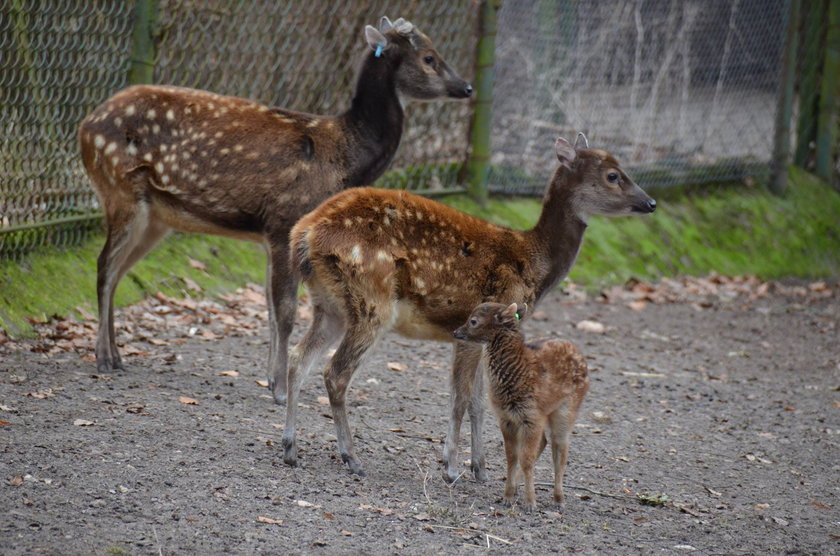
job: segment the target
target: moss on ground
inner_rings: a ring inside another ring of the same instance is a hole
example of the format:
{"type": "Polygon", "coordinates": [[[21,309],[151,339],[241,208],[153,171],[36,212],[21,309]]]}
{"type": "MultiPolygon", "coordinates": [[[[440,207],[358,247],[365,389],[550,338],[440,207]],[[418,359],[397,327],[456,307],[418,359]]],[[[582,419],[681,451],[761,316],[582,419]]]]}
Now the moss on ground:
{"type": "MultiPolygon", "coordinates": [[[[613,219],[592,217],[581,253],[569,278],[592,289],[634,278],[650,280],[683,274],[704,275],[712,271],[730,275],[753,273],[766,280],[791,277],[814,279],[840,276],[840,195],[811,175],[792,168],[788,195],[775,198],[762,190],[724,188],[704,194],[695,193],[677,200],[662,199],[654,215],[613,219]]],[[[117,290],[117,306],[126,305],[159,291],[175,296],[196,295],[193,282],[206,294],[216,295],[249,282],[262,283],[265,271],[265,256],[260,245],[217,237],[174,234],[131,270],[117,290]]],[[[29,331],[29,320],[72,313],[77,307],[95,314],[96,259],[103,240],[97,237],[78,248],[35,254],[22,263],[0,261],[0,327],[15,336],[29,331]]],[[[540,212],[539,199],[493,198],[483,209],[463,195],[442,199],[451,206],[512,228],[525,229],[534,224],[540,212]]]]}

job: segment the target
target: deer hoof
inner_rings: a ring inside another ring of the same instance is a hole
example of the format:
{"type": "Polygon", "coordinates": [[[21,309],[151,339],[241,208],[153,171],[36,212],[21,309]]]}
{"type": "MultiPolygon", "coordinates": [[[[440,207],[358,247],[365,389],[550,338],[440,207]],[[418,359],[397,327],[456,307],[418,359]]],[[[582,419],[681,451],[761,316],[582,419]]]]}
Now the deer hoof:
{"type": "Polygon", "coordinates": [[[341,454],[342,461],[349,466],[351,473],[352,473],[361,477],[365,477],[365,471],[356,459],[347,454],[341,454]]]}
{"type": "Polygon", "coordinates": [[[487,478],[486,470],[484,466],[480,463],[471,463],[471,469],[473,473],[475,480],[480,483],[486,482],[487,478]]]}
{"type": "Polygon", "coordinates": [[[286,464],[292,467],[297,467],[297,450],[295,442],[284,439],[283,442],[284,454],[283,459],[286,464]]]}

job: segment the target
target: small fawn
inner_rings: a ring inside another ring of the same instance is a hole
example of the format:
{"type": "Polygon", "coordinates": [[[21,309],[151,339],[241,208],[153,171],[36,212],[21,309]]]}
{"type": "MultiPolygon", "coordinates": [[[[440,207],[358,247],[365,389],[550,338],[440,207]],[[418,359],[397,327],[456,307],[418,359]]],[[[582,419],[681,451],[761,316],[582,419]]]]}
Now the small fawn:
{"type": "Polygon", "coordinates": [[[107,238],[98,260],[97,283],[99,326],[95,351],[98,370],[123,369],[115,338],[113,312],[114,292],[121,278],[171,230],[215,234],[263,243],[268,254],[267,293],[271,332],[268,372],[269,386],[278,402],[285,401],[287,344],[294,320],[299,277],[290,264],[287,235],[295,222],[324,199],[343,189],[371,184],[387,169],[396,152],[404,129],[403,99],[468,98],[473,88],[448,66],[428,37],[407,20],[382,18],[379,29],[367,25],[364,32],[367,46],[349,109],[336,116],[324,116],[265,106],[249,100],[180,87],[140,85],[121,90],[96,108],[80,125],[79,137],[82,159],[106,217],[107,238]]]}
{"type": "Polygon", "coordinates": [[[457,448],[463,416],[469,408],[471,427],[471,469],[477,481],[486,479],[481,435],[484,401],[483,373],[477,373],[482,352],[481,345],[455,340],[451,334],[481,302],[534,304],[568,274],[579,251],[590,215],[650,214],[657,204],[626,175],[615,158],[604,150],[574,147],[562,137],[554,145],[560,163],[546,190],[542,213],[535,227],[526,231],[510,230],[462,213],[440,203],[403,191],[357,188],[337,194],[300,219],[290,233],[291,257],[309,291],[313,310],[313,321],[303,340],[289,352],[288,395],[283,443],[285,463],[297,464],[296,425],[300,385],[317,359],[336,342],[340,344],[323,372],[337,434],[339,452],[353,473],[364,474],[355,454],[345,403],[347,388],[364,355],[390,328],[407,337],[456,343],[451,374],[450,419],[444,450],[445,480],[457,480],[457,448]]]}
{"type": "Polygon", "coordinates": [[[503,437],[507,466],[504,500],[511,505],[516,498],[518,483],[518,466],[523,470],[525,486],[524,507],[528,510],[535,509],[534,464],[546,445],[545,429],[549,429],[554,470],[554,500],[559,503],[563,501],[563,479],[567,460],[569,439],[578,412],[589,386],[586,363],[579,350],[570,341],[550,340],[526,344],[518,326],[526,309],[515,304],[484,303],[477,306],[466,323],[454,331],[453,336],[459,340],[485,344],[486,365],[491,403],[497,415],[503,437]]]}

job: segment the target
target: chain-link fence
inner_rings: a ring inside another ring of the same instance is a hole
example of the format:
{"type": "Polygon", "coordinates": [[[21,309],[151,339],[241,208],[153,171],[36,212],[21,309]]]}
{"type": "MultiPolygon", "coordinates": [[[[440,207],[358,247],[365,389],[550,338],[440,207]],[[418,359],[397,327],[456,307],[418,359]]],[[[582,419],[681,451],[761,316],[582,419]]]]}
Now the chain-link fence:
{"type": "Polygon", "coordinates": [[[615,154],[640,184],[657,185],[739,179],[766,171],[772,148],[780,52],[784,44],[786,2],[778,1],[621,0],[601,2],[526,0],[504,3],[499,13],[491,183],[504,191],[541,190],[554,163],[553,139],[559,135],[574,139],[578,131],[586,132],[591,144],[615,154]]]}
{"type": "MultiPolygon", "coordinates": [[[[408,18],[429,35],[450,65],[466,78],[474,77],[480,5],[479,1],[353,0],[342,2],[213,0],[4,0],[0,10],[0,257],[15,257],[39,245],[71,245],[99,226],[97,201],[80,165],[75,135],[79,121],[104,99],[127,84],[137,2],[152,1],[160,13],[155,57],[151,61],[153,81],[212,90],[303,111],[327,114],[340,112],[349,105],[356,66],[365,48],[362,28],[383,16],[408,18]]],[[[511,193],[541,193],[554,166],[553,138],[587,132],[592,145],[614,152],[641,185],[700,183],[761,177],[767,174],[778,129],[783,53],[789,52],[786,30],[792,0],[604,0],[506,0],[497,14],[490,188],[511,193]]],[[[472,106],[465,102],[409,103],[403,140],[394,163],[378,185],[439,191],[459,185],[461,164],[470,156],[469,134],[472,106]]],[[[794,118],[814,107],[825,71],[822,62],[826,39],[825,17],[813,17],[802,22],[797,40],[801,64],[794,76],[799,94],[788,120],[802,160],[813,160],[817,132],[799,128],[794,118]],[[810,70],[815,84],[806,86],[810,70]]],[[[803,11],[826,14],[829,0],[811,0],[803,11]]]]}

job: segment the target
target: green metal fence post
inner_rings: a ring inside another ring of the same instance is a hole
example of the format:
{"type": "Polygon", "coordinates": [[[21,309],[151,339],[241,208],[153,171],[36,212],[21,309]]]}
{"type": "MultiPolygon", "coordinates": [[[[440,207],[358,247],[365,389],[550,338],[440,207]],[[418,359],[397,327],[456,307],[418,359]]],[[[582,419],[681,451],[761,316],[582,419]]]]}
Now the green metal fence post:
{"type": "Polygon", "coordinates": [[[772,166],[769,187],[774,194],[782,194],[786,188],[787,169],[790,153],[790,137],[797,55],[798,31],[800,16],[801,0],[790,0],[789,4],[786,42],[782,56],[780,83],[777,99],[777,106],[772,166]]]}
{"type": "Polygon", "coordinates": [[[826,0],[810,0],[802,6],[803,10],[801,23],[802,29],[801,52],[798,58],[801,67],[797,85],[799,99],[798,120],[793,163],[802,168],[807,169],[813,152],[813,143],[816,131],[816,119],[819,90],[818,76],[821,65],[822,32],[827,5],[826,0]]]}
{"type": "Polygon", "coordinates": [[[836,146],[838,137],[837,122],[837,104],[840,97],[838,93],[840,65],[840,0],[831,0],[829,4],[824,58],[817,125],[815,160],[815,173],[824,180],[830,180],[833,161],[832,151],[836,146]]]}
{"type": "Polygon", "coordinates": [[[137,0],[134,11],[134,27],[132,35],[132,42],[131,63],[128,74],[128,84],[154,83],[154,66],[156,55],[156,35],[158,30],[159,16],[159,0],[137,0]]]}
{"type": "Polygon", "coordinates": [[[470,153],[465,167],[468,194],[482,205],[486,203],[488,196],[487,184],[489,172],[490,142],[491,131],[496,29],[497,13],[502,0],[482,0],[479,10],[479,38],[476,49],[476,69],[475,73],[476,95],[473,105],[474,109],[470,129],[470,153]]]}

